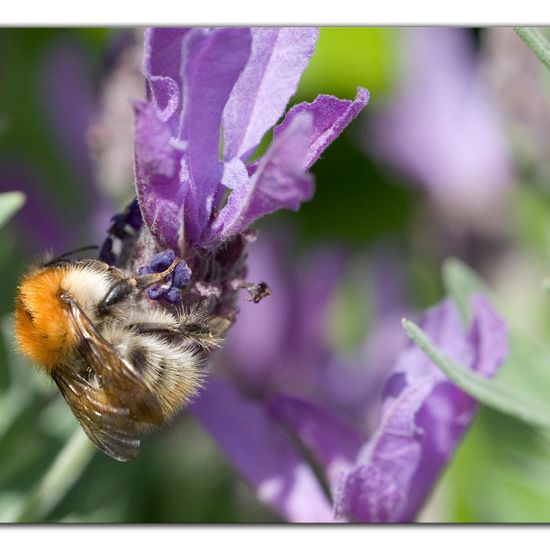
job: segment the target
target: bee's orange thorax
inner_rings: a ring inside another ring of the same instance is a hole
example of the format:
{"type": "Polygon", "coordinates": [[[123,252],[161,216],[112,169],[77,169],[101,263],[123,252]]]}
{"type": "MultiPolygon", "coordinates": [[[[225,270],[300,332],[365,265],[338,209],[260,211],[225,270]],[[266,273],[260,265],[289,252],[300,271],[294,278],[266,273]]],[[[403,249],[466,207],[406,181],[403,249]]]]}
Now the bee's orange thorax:
{"type": "Polygon", "coordinates": [[[76,338],[60,296],[62,289],[62,281],[67,271],[63,268],[50,268],[31,273],[24,278],[19,287],[15,312],[16,334],[19,347],[21,351],[49,372],[65,356],[70,353],[75,343],[76,338]]]}

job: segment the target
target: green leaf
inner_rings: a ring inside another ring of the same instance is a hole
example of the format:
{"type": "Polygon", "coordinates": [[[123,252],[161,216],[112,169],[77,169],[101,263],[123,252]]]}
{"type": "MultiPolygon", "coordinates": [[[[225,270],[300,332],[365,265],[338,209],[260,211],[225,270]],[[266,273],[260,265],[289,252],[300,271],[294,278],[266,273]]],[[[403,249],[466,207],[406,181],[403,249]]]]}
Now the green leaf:
{"type": "Polygon", "coordinates": [[[12,192],[0,193],[0,228],[5,225],[14,214],[21,208],[25,201],[25,197],[23,193],[16,191],[12,192]]]}
{"type": "Polygon", "coordinates": [[[446,487],[451,509],[441,521],[453,522],[547,522],[550,506],[550,448],[540,435],[540,430],[485,406],[480,411],[440,482],[446,487]]]}
{"type": "Polygon", "coordinates": [[[538,58],[546,67],[550,69],[550,45],[542,33],[535,28],[523,27],[515,27],[515,31],[529,47],[538,58]]]}
{"type": "MultiPolygon", "coordinates": [[[[535,395],[544,400],[550,401],[550,350],[539,343],[526,336],[507,319],[509,352],[506,360],[499,370],[496,378],[509,386],[523,390],[529,394],[535,395]]],[[[500,307],[496,298],[492,296],[490,290],[480,278],[467,266],[458,260],[450,259],[444,263],[443,274],[444,285],[448,295],[454,299],[466,325],[470,320],[472,315],[470,305],[470,297],[475,294],[482,294],[490,299],[492,305],[502,318],[506,318],[500,307]]]]}
{"type": "Polygon", "coordinates": [[[445,289],[448,295],[453,298],[456,303],[465,324],[469,322],[471,318],[470,297],[474,294],[480,294],[489,295],[490,291],[483,281],[467,266],[458,260],[453,258],[446,260],[443,266],[443,281],[445,289]]]}
{"type": "Polygon", "coordinates": [[[550,399],[545,400],[519,388],[513,386],[498,378],[490,379],[479,376],[474,372],[455,362],[442,353],[431,341],[427,335],[415,324],[403,319],[403,325],[408,335],[429,358],[457,385],[481,402],[502,412],[516,417],[530,424],[545,428],[550,428],[550,399]]]}

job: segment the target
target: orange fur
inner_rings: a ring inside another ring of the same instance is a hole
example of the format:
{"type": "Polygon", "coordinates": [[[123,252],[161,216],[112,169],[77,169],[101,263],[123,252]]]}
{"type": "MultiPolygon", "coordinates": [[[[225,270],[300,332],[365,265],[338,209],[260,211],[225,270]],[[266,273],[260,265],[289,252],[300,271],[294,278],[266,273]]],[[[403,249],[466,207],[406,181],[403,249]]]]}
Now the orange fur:
{"type": "Polygon", "coordinates": [[[70,324],[60,297],[62,290],[62,281],[67,272],[65,268],[37,270],[25,276],[19,287],[15,314],[16,334],[20,350],[43,368],[50,372],[63,356],[69,354],[76,341],[76,337],[70,324]]]}

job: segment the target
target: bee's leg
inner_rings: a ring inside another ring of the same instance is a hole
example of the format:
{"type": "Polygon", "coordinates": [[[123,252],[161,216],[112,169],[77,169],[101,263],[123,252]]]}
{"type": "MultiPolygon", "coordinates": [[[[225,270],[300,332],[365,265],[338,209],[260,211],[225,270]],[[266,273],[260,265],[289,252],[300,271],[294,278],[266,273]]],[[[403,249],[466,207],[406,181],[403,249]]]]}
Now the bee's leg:
{"type": "Polygon", "coordinates": [[[152,333],[177,332],[177,324],[155,323],[140,322],[138,323],[132,323],[124,326],[127,328],[133,329],[142,334],[147,333],[152,333]]]}
{"type": "MultiPolygon", "coordinates": [[[[61,255],[51,259],[41,264],[42,267],[56,267],[56,266],[74,262],[75,261],[68,258],[77,253],[84,251],[99,248],[95,245],[90,245],[92,246],[87,246],[67,252],[61,255]]],[[[79,262],[84,262],[88,260],[76,260],[79,262]]],[[[96,262],[96,260],[92,260],[90,261],[96,262]]]]}
{"type": "Polygon", "coordinates": [[[136,275],[132,277],[133,280],[136,287],[140,289],[145,289],[155,285],[164,283],[172,273],[177,266],[182,260],[175,258],[169,267],[165,270],[161,272],[157,273],[150,273],[142,275],[136,275]]]}
{"type": "Polygon", "coordinates": [[[126,326],[133,329],[134,329],[141,333],[172,333],[185,334],[190,336],[199,335],[207,337],[211,337],[212,335],[210,330],[206,324],[193,322],[189,323],[177,323],[171,324],[157,323],[151,322],[153,323],[133,323],[126,326]]]}
{"type": "Polygon", "coordinates": [[[148,334],[161,336],[167,340],[173,340],[178,341],[187,340],[196,344],[205,349],[211,349],[217,347],[220,343],[206,324],[194,322],[187,323],[176,323],[168,325],[161,323],[133,323],[126,326],[142,334],[148,334]]]}

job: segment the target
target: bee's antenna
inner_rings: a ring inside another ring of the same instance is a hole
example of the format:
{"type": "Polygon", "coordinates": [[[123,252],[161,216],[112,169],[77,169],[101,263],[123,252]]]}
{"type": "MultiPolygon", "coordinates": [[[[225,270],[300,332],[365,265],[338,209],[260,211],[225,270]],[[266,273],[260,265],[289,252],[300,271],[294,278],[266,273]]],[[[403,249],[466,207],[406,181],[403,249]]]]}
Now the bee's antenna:
{"type": "Polygon", "coordinates": [[[96,249],[100,248],[96,245],[89,245],[81,248],[72,250],[54,258],[50,260],[46,263],[41,265],[44,267],[49,267],[58,263],[63,262],[65,258],[74,254],[88,250],[96,249]]]}
{"type": "Polygon", "coordinates": [[[63,258],[74,254],[88,250],[97,249],[99,249],[99,246],[95,245],[90,245],[88,246],[83,247],[65,253],[60,256],[59,257],[59,258],[63,258]]]}

